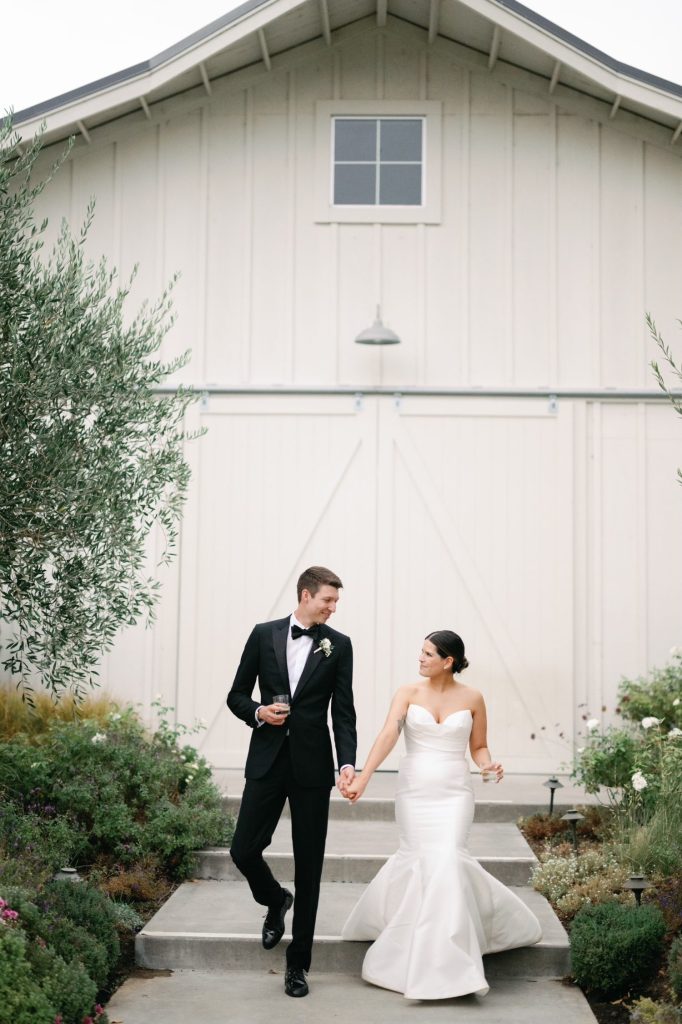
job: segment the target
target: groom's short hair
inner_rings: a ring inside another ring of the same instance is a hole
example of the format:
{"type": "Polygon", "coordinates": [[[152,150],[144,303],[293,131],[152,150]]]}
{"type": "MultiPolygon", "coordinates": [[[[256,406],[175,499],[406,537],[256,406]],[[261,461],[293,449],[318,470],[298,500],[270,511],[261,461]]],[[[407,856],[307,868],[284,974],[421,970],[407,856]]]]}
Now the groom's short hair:
{"type": "Polygon", "coordinates": [[[297,595],[300,603],[303,590],[306,589],[313,597],[317,592],[321,586],[328,585],[338,589],[342,588],[343,584],[339,577],[332,571],[324,567],[316,566],[312,566],[303,571],[298,580],[297,585],[297,595]]]}

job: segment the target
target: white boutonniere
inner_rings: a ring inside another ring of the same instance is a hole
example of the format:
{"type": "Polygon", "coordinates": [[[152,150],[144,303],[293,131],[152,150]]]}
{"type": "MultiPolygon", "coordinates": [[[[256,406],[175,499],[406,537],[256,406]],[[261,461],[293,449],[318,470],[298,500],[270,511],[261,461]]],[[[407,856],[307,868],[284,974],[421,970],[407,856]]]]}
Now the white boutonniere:
{"type": "Polygon", "coordinates": [[[330,656],[334,648],[329,638],[324,638],[320,640],[319,645],[313,653],[315,654],[321,651],[327,659],[330,656]]]}

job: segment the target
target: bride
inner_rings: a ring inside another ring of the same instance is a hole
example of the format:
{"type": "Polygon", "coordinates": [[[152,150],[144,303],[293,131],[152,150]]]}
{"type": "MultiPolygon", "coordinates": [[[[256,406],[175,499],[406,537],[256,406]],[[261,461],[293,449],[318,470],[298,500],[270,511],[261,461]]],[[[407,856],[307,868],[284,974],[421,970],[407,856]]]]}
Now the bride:
{"type": "Polygon", "coordinates": [[[522,901],[480,866],[467,850],[467,839],[474,812],[473,786],[465,753],[468,742],[472,758],[485,778],[503,779],[502,764],[493,761],[487,746],[486,706],[480,693],[455,678],[468,665],[461,637],[448,629],[428,634],[419,657],[419,673],[425,681],[400,687],[393,699],[386,721],[367,758],[364,768],[344,792],[353,803],[361,797],[372,775],[394,747],[401,731],[405,730],[406,753],[400,764],[395,806],[401,844],[372,881],[344,924],[341,936],[347,940],[374,940],[363,962],[362,978],[374,985],[400,992],[408,999],[438,999],[488,993],[481,955],[535,943],[542,937],[538,921],[522,901]]]}

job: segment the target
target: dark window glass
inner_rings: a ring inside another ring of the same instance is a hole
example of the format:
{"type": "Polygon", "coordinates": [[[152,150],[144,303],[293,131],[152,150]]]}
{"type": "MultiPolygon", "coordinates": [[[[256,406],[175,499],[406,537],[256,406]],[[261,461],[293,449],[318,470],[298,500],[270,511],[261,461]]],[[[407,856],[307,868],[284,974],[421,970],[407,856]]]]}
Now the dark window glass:
{"type": "Polygon", "coordinates": [[[334,189],[334,205],[374,205],[376,201],[376,164],[337,164],[335,168],[334,189]]]}
{"type": "Polygon", "coordinates": [[[380,170],[380,187],[379,204],[384,205],[421,205],[421,185],[422,169],[420,165],[383,164],[380,170]]]}
{"type": "Polygon", "coordinates": [[[335,161],[376,161],[376,140],[377,124],[376,120],[337,119],[335,123],[335,161]]]}
{"type": "Polygon", "coordinates": [[[423,118],[335,118],[334,123],[334,172],[333,201],[334,205],[391,206],[417,206],[423,203],[423,118]]]}
{"type": "Polygon", "coordinates": [[[405,119],[387,120],[382,119],[380,123],[380,161],[411,161],[422,162],[422,121],[405,119]]]}

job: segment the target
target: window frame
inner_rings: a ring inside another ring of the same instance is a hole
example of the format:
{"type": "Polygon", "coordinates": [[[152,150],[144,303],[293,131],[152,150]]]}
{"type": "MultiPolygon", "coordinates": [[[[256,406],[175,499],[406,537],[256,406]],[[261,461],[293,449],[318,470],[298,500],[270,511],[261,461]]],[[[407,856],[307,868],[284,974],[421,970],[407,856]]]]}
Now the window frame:
{"type": "Polygon", "coordinates": [[[435,101],[355,101],[319,101],[316,105],[315,173],[316,177],[316,223],[441,223],[441,144],[442,103],[435,101]],[[422,204],[401,206],[393,205],[357,205],[333,203],[334,175],[334,127],[336,118],[363,119],[420,119],[424,122],[422,132],[422,204]]]}

